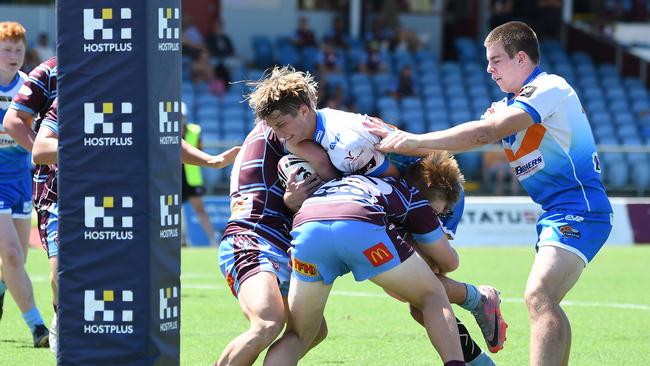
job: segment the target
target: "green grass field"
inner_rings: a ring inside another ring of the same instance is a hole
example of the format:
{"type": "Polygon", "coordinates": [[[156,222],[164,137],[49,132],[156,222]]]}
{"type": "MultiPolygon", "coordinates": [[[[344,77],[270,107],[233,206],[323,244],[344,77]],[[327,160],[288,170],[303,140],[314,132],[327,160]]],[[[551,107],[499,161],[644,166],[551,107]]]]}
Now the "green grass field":
{"type": "MultiPolygon", "coordinates": [[[[565,308],[572,323],[573,343],[570,365],[648,365],[650,359],[650,246],[620,248],[607,247],[602,250],[565,301],[565,308]]],[[[306,356],[301,365],[440,365],[438,356],[430,345],[423,329],[410,319],[406,305],[390,298],[370,283],[355,283],[349,275],[335,283],[326,311],[330,333],[326,340],[306,356]]],[[[228,342],[246,328],[247,324],[217,267],[215,249],[187,249],[182,252],[182,288],[181,365],[212,365],[228,342]]],[[[504,350],[493,356],[498,365],[524,365],[528,364],[529,330],[526,311],[522,297],[527,274],[533,259],[532,248],[515,248],[461,249],[461,268],[451,277],[478,284],[491,284],[502,290],[502,311],[509,324],[507,341],[504,350]]],[[[5,299],[5,314],[0,324],[0,365],[37,366],[55,365],[55,360],[49,350],[31,348],[31,338],[11,297],[5,299]]],[[[46,259],[43,251],[31,250],[27,268],[33,280],[38,304],[48,324],[52,316],[46,259]]],[[[454,307],[455,312],[468,326],[480,345],[485,344],[471,315],[460,307],[454,307]]],[[[256,364],[261,365],[262,356],[256,364]]]]}

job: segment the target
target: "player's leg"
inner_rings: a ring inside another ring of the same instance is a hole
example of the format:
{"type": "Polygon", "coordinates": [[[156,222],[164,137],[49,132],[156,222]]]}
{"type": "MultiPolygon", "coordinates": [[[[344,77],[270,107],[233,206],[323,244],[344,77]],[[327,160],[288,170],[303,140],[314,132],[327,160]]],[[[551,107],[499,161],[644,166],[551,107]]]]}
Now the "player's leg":
{"type": "Polygon", "coordinates": [[[421,310],[423,314],[423,320],[430,340],[444,362],[464,360],[460,346],[458,330],[453,311],[444,291],[444,287],[431,271],[429,267],[418,254],[414,254],[397,266],[370,279],[374,283],[396,294],[421,310]],[[406,281],[411,286],[403,286],[406,281]]]}
{"type": "Polygon", "coordinates": [[[256,360],[260,353],[276,339],[284,327],[286,319],[285,306],[283,297],[288,289],[289,274],[288,255],[261,238],[245,236],[230,236],[222,241],[219,248],[219,255],[220,267],[232,291],[237,297],[243,314],[249,321],[249,328],[228,344],[222,353],[217,365],[250,365],[256,360]]]}
{"type": "Polygon", "coordinates": [[[297,365],[298,360],[304,356],[307,351],[315,346],[325,336],[324,331],[326,327],[324,322],[323,313],[332,285],[326,285],[323,281],[313,282],[308,282],[292,277],[288,295],[289,317],[287,329],[280,339],[271,346],[264,361],[264,365],[269,366],[297,365]]]}
{"type": "Polygon", "coordinates": [[[205,209],[202,199],[201,195],[194,195],[189,197],[192,208],[198,217],[202,228],[208,237],[211,246],[217,244],[216,240],[215,232],[211,223],[208,215],[205,209]]]}
{"type": "Polygon", "coordinates": [[[38,309],[35,305],[32,284],[25,270],[24,262],[25,255],[20,242],[20,237],[27,237],[24,234],[25,226],[29,232],[30,225],[29,220],[24,220],[26,223],[15,226],[13,217],[8,213],[0,213],[0,256],[2,260],[5,281],[10,292],[22,314],[24,320],[30,329],[34,338],[34,347],[43,347],[48,345],[48,332],[38,309]],[[20,236],[18,231],[21,231],[20,236]]]}
{"type": "Polygon", "coordinates": [[[58,317],[57,313],[58,309],[58,206],[55,202],[48,211],[41,211],[38,213],[39,233],[41,244],[47,253],[50,267],[50,284],[52,292],[52,303],[54,311],[49,331],[50,331],[49,340],[50,349],[53,353],[57,353],[58,343],[58,317]]]}
{"type": "Polygon", "coordinates": [[[570,325],[566,316],[560,306],[561,301],[569,290],[575,285],[583,270],[585,263],[578,255],[564,249],[551,246],[541,246],[538,252],[529,275],[525,293],[525,299],[528,310],[531,327],[531,342],[530,359],[531,365],[561,365],[564,359],[568,360],[568,355],[570,351],[570,325]]]}

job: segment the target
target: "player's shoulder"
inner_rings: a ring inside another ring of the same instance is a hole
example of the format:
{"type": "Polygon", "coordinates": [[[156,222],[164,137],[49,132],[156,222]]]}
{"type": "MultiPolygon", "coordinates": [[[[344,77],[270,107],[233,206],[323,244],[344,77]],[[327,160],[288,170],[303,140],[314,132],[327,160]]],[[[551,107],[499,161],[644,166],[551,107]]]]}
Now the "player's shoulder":
{"type": "Polygon", "coordinates": [[[339,128],[343,126],[347,126],[354,125],[356,121],[360,124],[366,116],[359,114],[335,109],[327,108],[323,108],[318,111],[323,114],[328,130],[330,127],[335,128],[339,128]]]}
{"type": "Polygon", "coordinates": [[[531,99],[544,96],[546,98],[560,97],[564,96],[572,91],[572,88],[564,78],[555,74],[541,73],[541,74],[522,87],[518,93],[518,97],[521,97],[531,99]]]}
{"type": "Polygon", "coordinates": [[[25,82],[28,78],[28,75],[22,71],[18,71],[18,73],[20,81],[21,84],[25,82]]]}

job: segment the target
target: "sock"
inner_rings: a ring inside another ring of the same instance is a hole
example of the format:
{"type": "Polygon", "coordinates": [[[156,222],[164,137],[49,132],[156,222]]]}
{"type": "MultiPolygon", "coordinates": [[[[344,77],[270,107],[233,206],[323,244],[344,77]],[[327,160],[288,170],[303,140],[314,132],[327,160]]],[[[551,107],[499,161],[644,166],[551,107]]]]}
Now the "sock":
{"type": "Polygon", "coordinates": [[[480,305],[482,296],[480,292],[476,286],[469,284],[464,283],[467,291],[467,295],[465,301],[460,306],[465,309],[471,311],[475,309],[480,305]]]}
{"type": "Polygon", "coordinates": [[[461,347],[463,354],[465,362],[469,362],[475,360],[482,352],[481,348],[476,344],[469,333],[467,329],[460,320],[456,318],[458,330],[460,335],[461,347]]]}
{"type": "Polygon", "coordinates": [[[483,351],[480,355],[470,362],[466,362],[468,366],[495,366],[495,362],[491,359],[489,355],[484,352],[483,351]]]}
{"type": "Polygon", "coordinates": [[[38,309],[35,305],[33,308],[22,314],[22,316],[24,320],[31,330],[33,331],[37,325],[41,325],[45,324],[38,309]]]}
{"type": "Polygon", "coordinates": [[[4,293],[6,291],[6,287],[7,288],[5,283],[4,280],[0,280],[0,295],[4,293]]]}

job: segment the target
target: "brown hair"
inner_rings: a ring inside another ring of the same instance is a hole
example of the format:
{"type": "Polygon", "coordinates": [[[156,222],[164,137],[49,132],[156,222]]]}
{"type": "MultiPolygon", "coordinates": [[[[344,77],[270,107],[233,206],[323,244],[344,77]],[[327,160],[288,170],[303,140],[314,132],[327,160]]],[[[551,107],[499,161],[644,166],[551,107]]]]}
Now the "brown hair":
{"type": "Polygon", "coordinates": [[[0,22],[0,41],[10,40],[13,41],[22,41],[26,46],[26,31],[24,27],[20,23],[16,22],[12,22],[6,21],[8,22],[0,22]]]}
{"type": "Polygon", "coordinates": [[[526,53],[534,64],[539,64],[540,58],[539,42],[535,33],[528,25],[522,22],[512,21],[503,24],[493,29],[487,36],[484,42],[484,46],[488,47],[497,42],[501,42],[506,52],[511,59],[515,56],[517,52],[522,51],[526,53]]]}
{"type": "Polygon", "coordinates": [[[409,184],[414,186],[430,201],[440,199],[446,203],[448,209],[458,201],[465,180],[456,160],[453,156],[446,151],[434,151],[422,159],[417,163],[410,166],[407,170],[403,177],[409,184]]]}
{"type": "Polygon", "coordinates": [[[286,66],[282,67],[275,67],[265,72],[265,76],[260,81],[250,81],[246,84],[255,89],[247,96],[250,107],[253,109],[258,120],[265,120],[276,111],[280,111],[281,114],[290,114],[294,117],[299,109],[303,104],[315,111],[317,100],[317,84],[312,76],[307,72],[296,71],[293,67],[286,66]]]}

